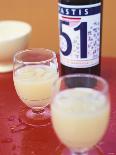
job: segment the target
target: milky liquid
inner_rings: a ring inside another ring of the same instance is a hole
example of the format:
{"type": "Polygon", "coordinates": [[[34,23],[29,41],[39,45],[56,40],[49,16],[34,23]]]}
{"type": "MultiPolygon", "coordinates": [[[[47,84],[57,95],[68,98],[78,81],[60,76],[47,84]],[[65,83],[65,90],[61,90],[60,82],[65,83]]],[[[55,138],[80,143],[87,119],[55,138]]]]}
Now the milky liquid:
{"type": "Polygon", "coordinates": [[[24,103],[29,107],[37,108],[43,106],[45,106],[50,103],[49,102],[51,97],[52,91],[52,85],[54,81],[55,80],[59,77],[58,76],[57,70],[48,66],[42,65],[31,65],[18,69],[15,73],[14,78],[14,82],[16,90],[19,96],[24,103]]]}
{"type": "Polygon", "coordinates": [[[110,108],[109,109],[108,99],[105,98],[105,96],[96,91],[89,88],[75,88],[71,89],[65,90],[59,93],[55,98],[52,105],[51,104],[52,118],[53,126],[56,132],[56,133],[61,141],[63,143],[68,147],[77,150],[82,149],[86,149],[91,147],[101,140],[101,139],[105,132],[108,125],[110,108]]]}

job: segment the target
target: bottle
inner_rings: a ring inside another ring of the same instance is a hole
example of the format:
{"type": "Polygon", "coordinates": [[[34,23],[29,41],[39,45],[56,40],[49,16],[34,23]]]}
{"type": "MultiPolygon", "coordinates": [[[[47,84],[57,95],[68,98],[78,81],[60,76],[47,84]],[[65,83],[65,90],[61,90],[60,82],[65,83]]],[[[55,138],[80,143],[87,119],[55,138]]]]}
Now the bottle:
{"type": "Polygon", "coordinates": [[[101,40],[102,34],[101,36],[102,28],[102,11],[103,1],[101,0],[59,0],[58,9],[59,13],[59,17],[60,45],[60,57],[61,71],[61,75],[71,74],[76,73],[86,73],[91,74],[100,75],[100,71],[101,65],[100,67],[101,57],[101,40]]]}

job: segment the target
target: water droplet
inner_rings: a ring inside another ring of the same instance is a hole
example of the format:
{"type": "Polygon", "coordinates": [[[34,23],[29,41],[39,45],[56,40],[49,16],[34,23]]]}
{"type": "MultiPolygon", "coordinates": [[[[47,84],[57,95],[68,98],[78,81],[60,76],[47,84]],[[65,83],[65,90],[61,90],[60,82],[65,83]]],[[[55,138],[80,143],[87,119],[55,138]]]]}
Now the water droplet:
{"type": "Polygon", "coordinates": [[[31,155],[35,155],[37,154],[33,151],[32,150],[31,155]]]}
{"type": "Polygon", "coordinates": [[[99,141],[99,145],[103,145],[104,143],[104,141],[101,141],[100,143],[99,141]]]}
{"type": "Polygon", "coordinates": [[[20,123],[21,124],[18,124],[14,126],[10,127],[12,133],[20,132],[25,130],[25,128],[26,130],[28,126],[24,124],[20,123]]]}
{"type": "Polygon", "coordinates": [[[16,146],[17,145],[13,144],[12,149],[13,151],[16,150],[16,146]]]}
{"type": "Polygon", "coordinates": [[[5,138],[1,140],[1,143],[10,143],[14,140],[11,138],[5,138]]]}
{"type": "Polygon", "coordinates": [[[18,155],[15,153],[13,153],[13,155],[18,155]]]}
{"type": "Polygon", "coordinates": [[[18,119],[19,123],[22,123],[22,121],[19,117],[18,119]]]}
{"type": "Polygon", "coordinates": [[[14,121],[15,120],[15,116],[11,115],[10,117],[9,115],[8,121],[14,121]]]}

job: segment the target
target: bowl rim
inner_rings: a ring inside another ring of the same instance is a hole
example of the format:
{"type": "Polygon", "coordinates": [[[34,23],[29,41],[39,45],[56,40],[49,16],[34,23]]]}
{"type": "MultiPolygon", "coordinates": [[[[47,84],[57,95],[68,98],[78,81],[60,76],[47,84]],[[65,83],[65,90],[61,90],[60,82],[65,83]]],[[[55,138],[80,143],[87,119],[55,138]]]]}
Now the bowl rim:
{"type": "Polygon", "coordinates": [[[1,43],[14,40],[17,39],[23,38],[25,36],[31,34],[32,30],[32,28],[31,24],[30,24],[27,22],[19,20],[0,20],[0,24],[9,22],[10,23],[16,23],[20,25],[20,24],[23,25],[27,26],[27,31],[26,31],[22,34],[14,36],[11,38],[7,38],[7,37],[2,40],[0,40],[0,44],[1,43]]]}

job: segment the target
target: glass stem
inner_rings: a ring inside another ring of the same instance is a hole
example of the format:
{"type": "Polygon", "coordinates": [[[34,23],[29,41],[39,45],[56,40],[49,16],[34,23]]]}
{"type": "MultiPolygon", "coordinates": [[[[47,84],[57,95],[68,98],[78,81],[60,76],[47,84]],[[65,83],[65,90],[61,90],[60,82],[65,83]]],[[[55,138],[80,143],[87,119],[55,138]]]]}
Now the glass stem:
{"type": "Polygon", "coordinates": [[[32,112],[36,114],[40,114],[44,112],[44,108],[40,108],[38,109],[32,109],[32,112]]]}
{"type": "Polygon", "coordinates": [[[75,152],[73,151],[71,155],[88,155],[88,152],[75,152]]]}

